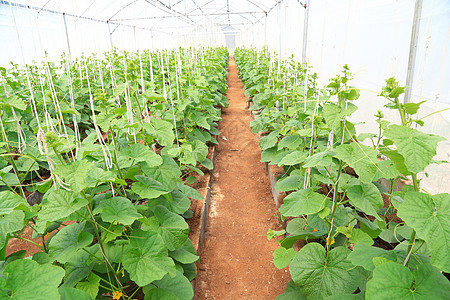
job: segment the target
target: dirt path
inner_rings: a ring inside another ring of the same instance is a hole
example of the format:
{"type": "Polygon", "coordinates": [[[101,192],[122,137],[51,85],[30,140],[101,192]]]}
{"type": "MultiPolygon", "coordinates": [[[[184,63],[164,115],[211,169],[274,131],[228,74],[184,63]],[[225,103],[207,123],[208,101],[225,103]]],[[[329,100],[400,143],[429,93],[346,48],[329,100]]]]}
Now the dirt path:
{"type": "Polygon", "coordinates": [[[269,228],[277,230],[281,229],[276,213],[276,209],[271,193],[269,180],[264,164],[260,162],[260,152],[257,136],[251,132],[249,124],[252,119],[248,111],[242,83],[239,79],[235,61],[230,59],[227,97],[230,103],[229,107],[223,110],[222,120],[219,126],[220,134],[217,149],[211,191],[211,205],[196,283],[196,299],[273,299],[283,291],[289,279],[288,269],[279,270],[274,267],[272,252],[278,247],[274,241],[267,241],[266,234],[269,228]]]}

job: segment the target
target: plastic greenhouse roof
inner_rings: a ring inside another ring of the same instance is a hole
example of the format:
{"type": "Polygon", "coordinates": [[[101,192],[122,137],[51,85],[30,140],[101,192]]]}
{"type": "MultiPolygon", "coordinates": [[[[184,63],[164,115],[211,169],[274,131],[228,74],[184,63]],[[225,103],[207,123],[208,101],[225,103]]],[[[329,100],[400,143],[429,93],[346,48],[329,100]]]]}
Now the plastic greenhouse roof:
{"type": "Polygon", "coordinates": [[[275,0],[126,0],[78,0],[74,1],[62,0],[12,0],[10,1],[1,1],[2,3],[23,6],[29,6],[38,10],[59,12],[85,19],[93,19],[104,22],[108,21],[112,24],[134,26],[142,28],[157,30],[169,28],[182,30],[205,25],[214,25],[223,27],[230,26],[239,29],[260,21],[279,1],[275,0]]]}

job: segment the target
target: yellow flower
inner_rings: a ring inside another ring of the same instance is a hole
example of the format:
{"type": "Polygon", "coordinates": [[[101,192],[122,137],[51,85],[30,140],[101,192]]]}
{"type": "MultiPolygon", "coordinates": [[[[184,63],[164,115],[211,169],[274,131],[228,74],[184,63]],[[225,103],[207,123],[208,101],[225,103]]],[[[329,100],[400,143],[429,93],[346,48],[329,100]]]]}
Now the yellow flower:
{"type": "Polygon", "coordinates": [[[317,232],[318,230],[314,228],[313,228],[312,232],[317,232]]]}
{"type": "Polygon", "coordinates": [[[123,269],[122,271],[122,277],[124,277],[125,276],[124,271],[123,269]]]}
{"type": "Polygon", "coordinates": [[[122,231],[123,229],[123,232],[127,231],[127,229],[124,225],[122,231]]]}
{"type": "Polygon", "coordinates": [[[329,245],[331,245],[335,243],[335,238],[332,238],[330,242],[329,241],[329,245]]]}
{"type": "Polygon", "coordinates": [[[49,235],[49,233],[46,233],[44,237],[44,239],[48,239],[49,235]]]}
{"type": "Polygon", "coordinates": [[[123,294],[121,291],[113,291],[113,299],[116,299],[117,300],[121,298],[123,294]]]}

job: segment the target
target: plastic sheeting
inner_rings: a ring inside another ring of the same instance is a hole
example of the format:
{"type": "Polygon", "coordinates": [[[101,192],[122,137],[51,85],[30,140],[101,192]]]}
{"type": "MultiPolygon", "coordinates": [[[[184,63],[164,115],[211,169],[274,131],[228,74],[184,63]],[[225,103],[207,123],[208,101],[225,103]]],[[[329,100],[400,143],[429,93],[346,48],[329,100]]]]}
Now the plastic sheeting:
{"type": "MultiPolygon", "coordinates": [[[[387,101],[378,95],[387,78],[394,76],[405,86],[415,5],[415,1],[407,0],[314,0],[310,0],[306,60],[320,76],[319,85],[325,86],[329,79],[339,73],[345,63],[355,74],[352,84],[361,89],[361,98],[355,103],[359,108],[352,121],[362,123],[357,126],[358,132],[377,132],[378,125],[373,116],[378,110],[382,110],[389,121],[400,122],[395,112],[382,107],[387,101]]],[[[429,0],[423,1],[411,98],[412,103],[427,100],[419,112],[419,117],[450,107],[450,55],[448,46],[450,35],[450,2],[446,0],[429,0]]],[[[240,45],[266,46],[283,58],[293,55],[296,60],[302,60],[302,55],[305,9],[298,1],[286,0],[278,4],[261,24],[256,24],[242,31],[238,38],[240,45]]],[[[450,109],[433,115],[425,119],[425,126],[421,130],[446,137],[447,141],[440,143],[436,159],[450,161],[450,109]]],[[[429,177],[422,173],[425,188],[433,192],[450,192],[450,164],[431,165],[426,171],[429,177]]]]}

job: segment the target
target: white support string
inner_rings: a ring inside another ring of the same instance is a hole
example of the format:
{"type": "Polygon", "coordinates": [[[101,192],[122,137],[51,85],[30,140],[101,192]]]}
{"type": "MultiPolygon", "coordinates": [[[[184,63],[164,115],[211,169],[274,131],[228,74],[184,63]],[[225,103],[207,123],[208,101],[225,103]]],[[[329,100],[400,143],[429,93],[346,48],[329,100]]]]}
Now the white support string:
{"type": "Polygon", "coordinates": [[[89,91],[90,103],[93,124],[96,132],[98,141],[101,146],[105,161],[105,165],[108,170],[112,168],[113,164],[112,161],[112,157],[109,149],[103,138],[103,137],[99,128],[96,121],[96,117],[95,113],[93,97],[90,84],[89,74],[86,62],[85,60],[84,63],[86,71],[86,75],[88,90],[89,91]]]}

